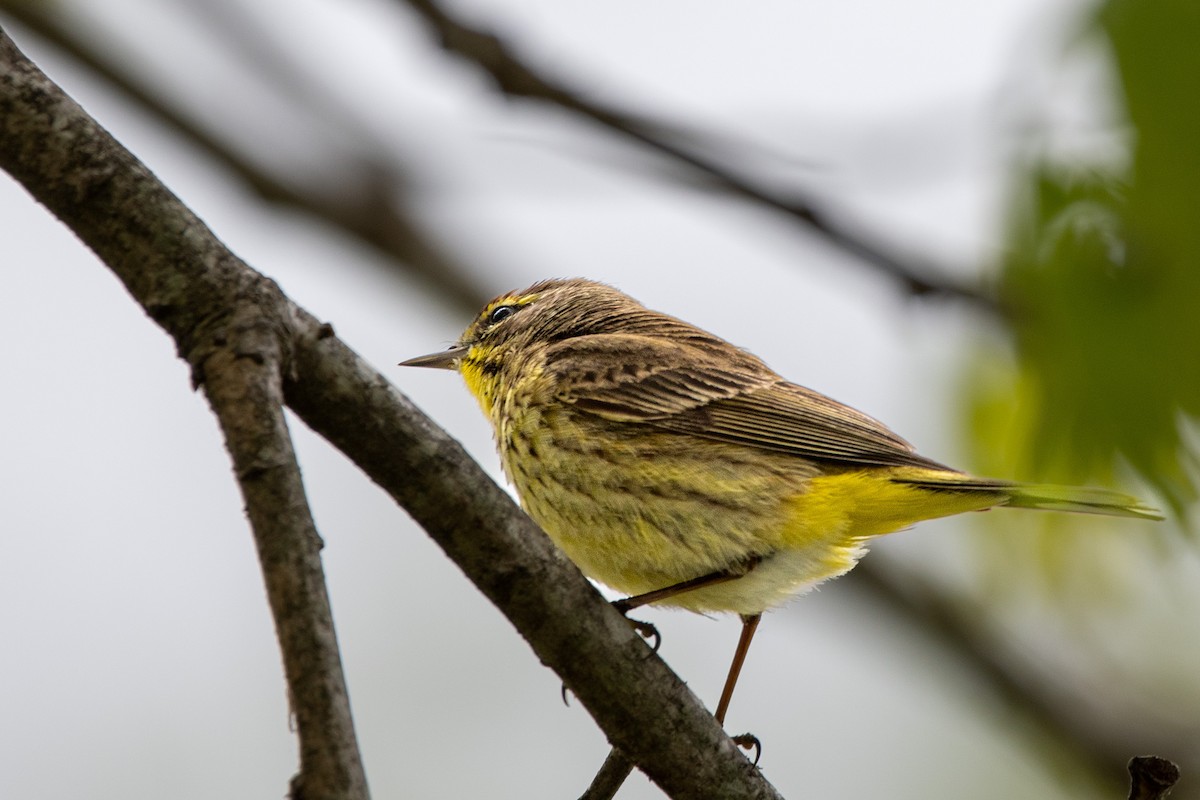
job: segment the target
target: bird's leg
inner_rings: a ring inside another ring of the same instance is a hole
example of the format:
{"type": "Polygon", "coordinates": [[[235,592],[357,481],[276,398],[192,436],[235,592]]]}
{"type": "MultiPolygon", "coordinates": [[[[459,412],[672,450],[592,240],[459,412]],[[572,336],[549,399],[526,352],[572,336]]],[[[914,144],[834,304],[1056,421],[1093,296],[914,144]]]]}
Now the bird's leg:
{"type": "MultiPolygon", "coordinates": [[[[685,592],[737,579],[744,576],[761,562],[761,556],[754,556],[734,568],[711,573],[666,587],[619,600],[612,601],[611,605],[623,615],[634,629],[646,640],[651,642],[652,651],[656,653],[661,643],[661,635],[652,623],[628,618],[627,613],[633,609],[669,598],[685,592]]],[[[565,704],[568,700],[567,688],[564,682],[562,689],[562,697],[565,704]]]]}
{"type": "Polygon", "coordinates": [[[742,578],[757,566],[762,560],[760,556],[754,556],[735,567],[717,571],[659,589],[615,601],[611,604],[623,614],[633,609],[673,597],[686,592],[742,578]]]}
{"type": "MultiPolygon", "coordinates": [[[[755,568],[762,560],[760,556],[755,556],[734,568],[715,572],[663,588],[614,602],[613,606],[623,614],[635,608],[673,597],[686,592],[715,585],[743,577],[755,568]]],[[[743,626],[735,654],[714,716],[717,722],[722,725],[750,645],[761,619],[761,613],[746,615],[741,615],[743,626]]],[[[754,763],[757,764],[761,753],[761,743],[754,735],[747,733],[732,737],[733,741],[742,748],[755,750],[754,763]]],[[[655,639],[653,649],[657,650],[660,638],[656,628],[648,623],[630,619],[636,630],[647,639],[655,639]]]]}
{"type": "MultiPolygon", "coordinates": [[[[612,602],[612,606],[623,615],[636,608],[670,598],[691,591],[742,578],[761,563],[762,556],[754,556],[736,567],[707,574],[666,587],[612,602]]],[[[751,642],[761,619],[761,613],[741,616],[743,626],[738,645],[714,716],[717,722],[722,725],[751,642]]],[[[630,624],[645,638],[655,640],[652,649],[657,651],[661,638],[655,626],[642,621],[629,619],[630,624]]],[[[731,737],[736,744],[745,749],[756,749],[754,763],[757,764],[761,753],[761,744],[755,736],[748,733],[731,737]]],[[[566,688],[564,684],[563,693],[566,701],[566,688]]]]}
{"type": "Polygon", "coordinates": [[[761,613],[751,615],[741,615],[743,626],[739,640],[716,711],[714,715],[718,723],[723,724],[739,676],[751,642],[761,619],[761,613]]]}
{"type": "MultiPolygon", "coordinates": [[[[734,568],[717,571],[659,589],[611,602],[613,607],[623,615],[627,615],[629,611],[639,607],[664,600],[687,592],[738,579],[745,576],[761,562],[761,557],[755,556],[734,568]]],[[[645,639],[654,639],[653,650],[657,651],[661,638],[655,626],[647,622],[630,619],[630,623],[645,639]]]]}
{"type": "MultiPolygon", "coordinates": [[[[761,619],[761,613],[749,615],[741,615],[743,626],[739,640],[714,717],[722,726],[728,708],[751,642],[761,619]]],[[[754,761],[756,765],[761,755],[761,744],[757,738],[748,733],[733,737],[733,741],[746,750],[752,747],[757,751],[754,761]]]]}

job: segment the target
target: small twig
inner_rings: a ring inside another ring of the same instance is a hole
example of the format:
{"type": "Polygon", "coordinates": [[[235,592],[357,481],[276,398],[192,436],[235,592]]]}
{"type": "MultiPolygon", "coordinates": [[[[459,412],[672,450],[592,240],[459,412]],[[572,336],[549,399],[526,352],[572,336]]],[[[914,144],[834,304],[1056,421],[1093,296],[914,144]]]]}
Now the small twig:
{"type": "Polygon", "coordinates": [[[1140,756],[1130,759],[1128,766],[1131,782],[1128,800],[1160,800],[1167,797],[1180,777],[1180,771],[1177,765],[1166,759],[1154,756],[1140,756]]]}
{"type": "Polygon", "coordinates": [[[632,772],[635,766],[618,748],[613,748],[587,790],[581,795],[580,800],[611,800],[616,794],[632,772]]]}
{"type": "Polygon", "coordinates": [[[805,225],[831,243],[899,282],[913,296],[941,296],[966,301],[993,314],[1001,310],[996,298],[979,287],[957,282],[930,265],[909,263],[841,223],[818,207],[818,203],[795,192],[789,199],[755,185],[717,161],[668,141],[661,126],[593,100],[586,100],[577,92],[540,73],[521,60],[506,42],[494,34],[466,25],[432,0],[402,0],[433,26],[444,48],[477,64],[488,73],[500,90],[509,95],[545,102],[589,119],[702,174],[712,184],[734,196],[760,204],[805,225]]]}

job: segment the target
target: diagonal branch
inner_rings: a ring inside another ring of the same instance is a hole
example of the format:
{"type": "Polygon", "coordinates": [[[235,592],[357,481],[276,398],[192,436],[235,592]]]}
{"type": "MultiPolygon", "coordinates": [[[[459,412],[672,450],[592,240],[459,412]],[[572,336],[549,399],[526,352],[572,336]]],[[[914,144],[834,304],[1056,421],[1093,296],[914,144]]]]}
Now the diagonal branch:
{"type": "Polygon", "coordinates": [[[580,93],[540,73],[521,60],[499,36],[464,24],[433,0],[403,0],[433,27],[444,48],[480,66],[504,93],[547,103],[599,124],[697,172],[712,184],[733,196],[761,205],[800,223],[830,243],[898,282],[912,296],[944,297],[964,301],[994,314],[1002,311],[997,298],[977,286],[957,281],[929,264],[908,262],[821,209],[818,202],[795,191],[789,199],[750,182],[728,167],[695,151],[674,143],[665,136],[663,127],[595,100],[585,100],[580,93]]]}
{"type": "MultiPolygon", "coordinates": [[[[270,367],[278,344],[286,402],[306,423],[338,447],[402,504],[525,637],[540,660],[555,670],[614,743],[673,798],[778,798],[778,794],[746,760],[702,704],[464,450],[322,325],[228,251],[204,225],[141,164],[20,53],[0,31],[0,165],[71,228],[115,273],[138,303],[172,336],[200,382],[213,380],[214,406],[235,410],[243,407],[223,371],[270,367]],[[261,337],[276,337],[263,355],[261,337]]],[[[297,500],[282,450],[261,465],[253,459],[238,464],[250,495],[271,487],[297,500]]],[[[273,409],[235,435],[238,450],[252,442],[275,442],[281,431],[273,409]]],[[[265,403],[275,397],[274,380],[256,372],[255,383],[265,403]]],[[[294,704],[310,702],[308,694],[296,691],[291,670],[287,674],[294,704]]],[[[293,645],[280,628],[281,648],[293,645]]],[[[310,720],[309,712],[297,710],[297,720],[310,720]]],[[[307,529],[310,552],[316,533],[307,529]]],[[[328,671],[328,659],[313,668],[328,671]]]]}

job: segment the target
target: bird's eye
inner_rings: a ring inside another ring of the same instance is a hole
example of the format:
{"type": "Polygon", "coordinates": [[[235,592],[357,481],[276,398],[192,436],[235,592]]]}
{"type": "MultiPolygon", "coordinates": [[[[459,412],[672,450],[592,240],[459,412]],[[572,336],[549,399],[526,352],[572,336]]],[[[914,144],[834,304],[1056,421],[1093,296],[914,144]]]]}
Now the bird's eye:
{"type": "Polygon", "coordinates": [[[512,315],[515,311],[515,307],[507,305],[496,307],[491,313],[489,318],[490,324],[495,324],[500,322],[512,315]]]}

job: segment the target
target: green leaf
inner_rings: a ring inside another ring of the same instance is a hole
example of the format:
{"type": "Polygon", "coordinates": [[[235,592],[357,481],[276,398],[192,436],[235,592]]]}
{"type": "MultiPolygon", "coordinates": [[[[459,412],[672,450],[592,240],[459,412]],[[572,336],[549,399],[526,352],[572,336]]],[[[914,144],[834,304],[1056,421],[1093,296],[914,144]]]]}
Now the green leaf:
{"type": "Polygon", "coordinates": [[[1112,0],[1099,18],[1112,43],[1128,112],[1136,132],[1130,175],[1105,175],[1061,166],[1033,168],[1013,226],[1011,255],[1002,272],[1002,292],[1011,317],[1017,364],[1012,386],[1025,405],[1017,449],[1038,477],[1090,481],[1110,481],[1122,458],[1163,495],[1180,517],[1197,496],[1198,454],[1189,439],[1200,413],[1200,105],[1195,85],[1200,76],[1200,4],[1190,0],[1112,0]]]}

